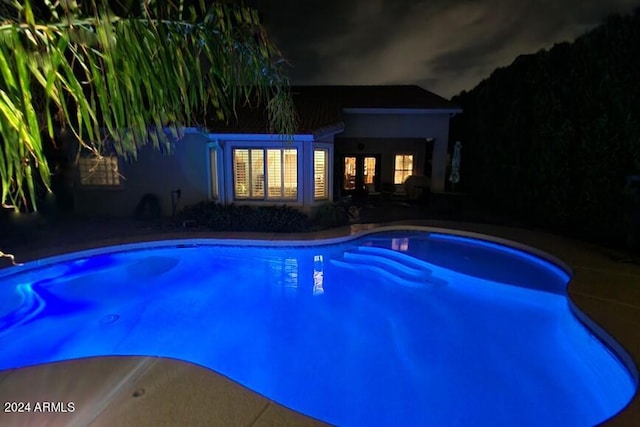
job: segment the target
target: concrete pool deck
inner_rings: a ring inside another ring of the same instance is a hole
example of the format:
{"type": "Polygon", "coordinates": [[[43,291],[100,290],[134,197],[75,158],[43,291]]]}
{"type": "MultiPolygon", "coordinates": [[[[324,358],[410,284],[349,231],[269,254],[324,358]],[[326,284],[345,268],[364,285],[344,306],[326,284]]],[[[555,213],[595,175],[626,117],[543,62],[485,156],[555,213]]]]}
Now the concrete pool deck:
{"type": "MultiPolygon", "coordinates": [[[[0,401],[6,406],[6,402],[31,402],[31,413],[5,412],[0,412],[0,426],[71,426],[168,426],[179,425],[202,426],[319,426],[323,423],[287,409],[207,369],[180,361],[151,357],[98,357],[35,366],[0,372],[0,401]],[[34,412],[35,403],[54,402],[48,411],[34,412]],[[67,405],[73,403],[73,413],[67,405]]],[[[560,259],[574,271],[568,292],[572,303],[592,321],[616,340],[609,343],[614,349],[619,343],[625,351],[626,363],[640,363],[640,266],[618,256],[609,250],[582,242],[537,231],[493,225],[430,220],[414,220],[382,224],[356,225],[326,232],[288,235],[269,233],[203,233],[188,232],[135,235],[21,252],[19,260],[24,261],[96,247],[162,239],[187,238],[231,238],[277,240],[309,240],[340,237],[384,225],[414,225],[458,230],[506,239],[538,249],[560,259]]],[[[605,424],[613,426],[640,426],[640,398],[637,393],[625,409],[605,424]]]]}

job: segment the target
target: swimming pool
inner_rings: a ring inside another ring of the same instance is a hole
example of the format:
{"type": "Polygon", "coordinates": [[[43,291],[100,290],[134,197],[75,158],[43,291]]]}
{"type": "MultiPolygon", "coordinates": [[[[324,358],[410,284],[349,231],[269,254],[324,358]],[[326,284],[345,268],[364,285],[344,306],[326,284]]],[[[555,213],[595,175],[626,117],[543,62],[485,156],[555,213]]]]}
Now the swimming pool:
{"type": "Polygon", "coordinates": [[[569,277],[563,269],[530,254],[492,243],[444,234],[415,231],[372,233],[343,243],[280,246],[201,240],[147,243],[80,253],[0,271],[0,369],[99,355],[155,355],[187,360],[210,368],[286,406],[328,422],[341,425],[593,425],[615,414],[631,399],[637,384],[619,360],[572,315],[564,292],[569,277]]]}

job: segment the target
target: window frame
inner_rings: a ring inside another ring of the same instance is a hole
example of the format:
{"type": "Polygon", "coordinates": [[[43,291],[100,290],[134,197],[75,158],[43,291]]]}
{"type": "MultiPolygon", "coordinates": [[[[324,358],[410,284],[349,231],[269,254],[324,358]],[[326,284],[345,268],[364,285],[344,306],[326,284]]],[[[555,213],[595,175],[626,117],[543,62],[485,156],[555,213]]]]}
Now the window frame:
{"type": "Polygon", "coordinates": [[[114,154],[100,156],[82,155],[78,157],[76,166],[77,172],[77,180],[81,188],[118,189],[122,188],[124,180],[121,170],[121,162],[119,157],[114,154]],[[112,167],[105,165],[100,165],[100,163],[107,163],[108,161],[112,167]],[[86,162],[94,162],[94,165],[86,165],[86,162]],[[87,173],[90,175],[85,175],[87,173]]]}

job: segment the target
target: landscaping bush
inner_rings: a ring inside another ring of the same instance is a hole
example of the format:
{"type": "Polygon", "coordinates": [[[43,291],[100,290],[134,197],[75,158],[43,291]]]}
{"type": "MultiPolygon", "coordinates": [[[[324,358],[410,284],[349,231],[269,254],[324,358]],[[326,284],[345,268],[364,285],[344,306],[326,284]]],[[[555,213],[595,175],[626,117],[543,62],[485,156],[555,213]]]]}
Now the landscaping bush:
{"type": "Polygon", "coordinates": [[[326,228],[337,227],[349,224],[349,217],[348,212],[345,208],[344,204],[331,202],[327,202],[319,207],[314,218],[314,222],[321,228],[326,228]]]}
{"type": "Polygon", "coordinates": [[[621,246],[639,246],[629,236],[638,226],[639,221],[634,217],[637,208],[630,204],[624,189],[628,176],[640,175],[640,111],[638,104],[640,93],[637,77],[640,73],[640,62],[635,60],[640,46],[640,8],[632,16],[611,16],[605,24],[576,39],[574,43],[562,43],[532,55],[521,56],[509,67],[499,69],[469,92],[464,92],[453,99],[465,112],[452,120],[452,140],[460,139],[464,145],[461,183],[465,190],[496,208],[536,226],[540,226],[606,245],[621,246]]]}
{"type": "Polygon", "coordinates": [[[178,215],[179,221],[195,221],[198,226],[207,228],[213,231],[242,231],[265,232],[302,232],[309,231],[310,227],[307,215],[293,208],[286,206],[264,206],[256,207],[218,204],[214,202],[205,201],[194,205],[185,207],[178,215]]]}

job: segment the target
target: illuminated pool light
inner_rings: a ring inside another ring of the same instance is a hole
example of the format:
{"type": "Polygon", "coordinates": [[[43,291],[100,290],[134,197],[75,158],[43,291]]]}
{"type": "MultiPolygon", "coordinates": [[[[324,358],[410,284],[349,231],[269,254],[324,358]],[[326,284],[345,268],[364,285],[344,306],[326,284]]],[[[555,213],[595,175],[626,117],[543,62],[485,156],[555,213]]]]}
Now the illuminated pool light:
{"type": "Polygon", "coordinates": [[[526,252],[486,241],[442,234],[412,231],[378,233],[339,243],[276,247],[214,241],[157,242],[83,252],[0,271],[0,370],[76,358],[105,355],[146,355],[180,359],[210,368],[287,407],[336,425],[563,426],[597,425],[621,410],[634,394],[637,384],[624,365],[573,315],[564,292],[570,275],[557,265],[526,252]]]}

